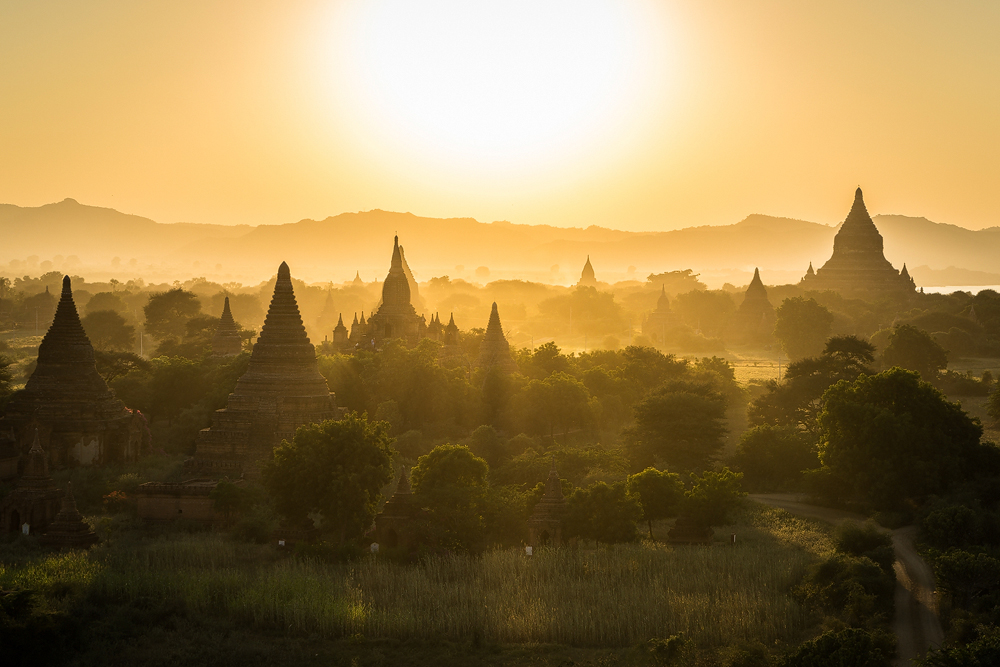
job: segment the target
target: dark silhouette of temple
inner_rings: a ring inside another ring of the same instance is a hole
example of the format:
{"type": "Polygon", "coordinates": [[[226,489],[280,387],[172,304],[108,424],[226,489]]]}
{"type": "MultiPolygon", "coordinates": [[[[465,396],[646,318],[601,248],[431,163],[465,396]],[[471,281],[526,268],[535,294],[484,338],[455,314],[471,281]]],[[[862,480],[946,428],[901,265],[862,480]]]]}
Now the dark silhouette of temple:
{"type": "Polygon", "coordinates": [[[580,279],[577,284],[579,286],[592,287],[596,287],[597,283],[596,276],[588,254],[587,259],[582,271],[580,279]]]}
{"type": "Polygon", "coordinates": [[[834,240],[833,256],[814,274],[811,263],[808,271],[800,283],[803,288],[810,290],[830,290],[852,295],[883,294],[891,293],[904,294],[913,293],[916,288],[904,265],[902,272],[896,270],[884,256],[883,241],[864,204],[861,187],[856,190],[854,203],[834,240]]]}
{"type": "Polygon", "coordinates": [[[774,309],[768,298],[767,291],[760,277],[759,269],[755,268],[754,275],[746,291],[744,299],[736,313],[733,322],[733,339],[742,343],[752,343],[763,344],[769,342],[772,338],[776,318],[774,309]]]}
{"type": "Polygon", "coordinates": [[[32,443],[26,458],[23,470],[14,490],[0,501],[0,526],[6,532],[16,532],[22,530],[22,526],[28,524],[30,534],[44,531],[55,518],[59,511],[63,492],[57,488],[49,473],[48,458],[41,445],[38,430],[34,428],[32,443]]]}
{"type": "Polygon", "coordinates": [[[201,431],[192,466],[201,472],[239,477],[243,473],[256,475],[261,460],[270,458],[273,448],[285,439],[291,440],[298,426],[336,418],[339,414],[325,378],[319,373],[314,348],[306,334],[295,297],[288,265],[283,262],[279,267],[273,297],[260,335],[254,345],[247,370],[239,380],[224,409],[216,411],[211,427],[201,431]]]}
{"type": "Polygon", "coordinates": [[[669,299],[665,292],[665,286],[661,286],[661,293],[657,301],[657,308],[644,319],[641,330],[642,334],[652,340],[654,345],[663,346],[668,334],[680,325],[680,317],[670,308],[669,299]]]}
{"type": "Polygon", "coordinates": [[[511,355],[509,343],[504,335],[499,316],[497,305],[494,301],[485,335],[481,342],[477,366],[484,369],[488,370],[494,367],[505,373],[517,373],[517,366],[511,355]]]}
{"type": "Polygon", "coordinates": [[[0,432],[13,431],[21,454],[26,455],[32,445],[36,428],[52,467],[60,468],[73,464],[88,464],[136,460],[148,442],[148,431],[142,414],[132,412],[118,399],[97,371],[94,350],[82,326],[73,298],[70,277],[64,276],[61,296],[52,322],[39,347],[36,367],[22,391],[12,399],[0,424],[0,432]]]}
{"type": "Polygon", "coordinates": [[[242,340],[239,333],[239,328],[231,313],[229,297],[227,296],[224,303],[224,308],[218,325],[212,340],[212,350],[213,356],[222,357],[234,356],[240,354],[242,350],[242,340]]]}
{"type": "Polygon", "coordinates": [[[535,507],[528,521],[529,537],[529,545],[535,548],[542,546],[549,546],[558,547],[563,545],[562,528],[567,506],[554,458],[545,485],[544,494],[535,507]]]}

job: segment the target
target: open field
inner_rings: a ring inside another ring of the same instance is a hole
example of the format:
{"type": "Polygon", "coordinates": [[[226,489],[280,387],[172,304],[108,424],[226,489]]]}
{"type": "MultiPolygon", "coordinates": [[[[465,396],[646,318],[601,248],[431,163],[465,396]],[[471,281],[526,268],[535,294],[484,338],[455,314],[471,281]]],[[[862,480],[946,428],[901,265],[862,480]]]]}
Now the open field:
{"type": "Polygon", "coordinates": [[[384,559],[366,558],[347,564],[287,556],[272,547],[233,542],[218,534],[181,534],[148,539],[131,532],[115,536],[89,553],[31,556],[17,565],[0,566],[0,589],[25,588],[61,594],[49,596],[49,604],[60,608],[75,594],[104,605],[142,606],[158,600],[184,610],[188,618],[224,618],[249,631],[299,637],[413,641],[429,638],[503,645],[550,644],[586,647],[628,647],[652,638],[684,633],[703,649],[758,642],[772,646],[798,642],[816,620],[789,596],[789,589],[801,579],[808,564],[830,549],[829,537],[818,524],[754,504],[741,512],[737,524],[718,529],[716,543],[709,547],[674,547],[651,543],[584,549],[541,550],[531,559],[519,551],[493,551],[480,556],[431,557],[415,565],[400,565],[384,559]],[[727,544],[732,531],[739,535],[736,547],[727,544]]]}

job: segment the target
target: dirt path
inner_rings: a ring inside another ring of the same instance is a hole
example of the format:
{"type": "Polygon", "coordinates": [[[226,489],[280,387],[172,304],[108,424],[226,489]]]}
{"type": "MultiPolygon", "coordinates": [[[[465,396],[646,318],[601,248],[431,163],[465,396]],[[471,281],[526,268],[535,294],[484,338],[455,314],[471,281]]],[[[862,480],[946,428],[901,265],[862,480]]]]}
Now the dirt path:
{"type": "MultiPolygon", "coordinates": [[[[931,569],[915,550],[914,539],[919,529],[915,526],[908,526],[894,531],[885,531],[891,533],[896,559],[894,565],[897,581],[895,596],[895,616],[893,620],[893,630],[897,638],[898,657],[895,664],[900,667],[910,667],[914,658],[923,657],[930,647],[940,645],[943,640],[943,632],[938,615],[934,594],[935,582],[931,569]]],[[[792,494],[751,494],[749,498],[798,515],[834,523],[845,520],[864,521],[865,517],[851,512],[807,504],[799,496],[792,494]]]]}

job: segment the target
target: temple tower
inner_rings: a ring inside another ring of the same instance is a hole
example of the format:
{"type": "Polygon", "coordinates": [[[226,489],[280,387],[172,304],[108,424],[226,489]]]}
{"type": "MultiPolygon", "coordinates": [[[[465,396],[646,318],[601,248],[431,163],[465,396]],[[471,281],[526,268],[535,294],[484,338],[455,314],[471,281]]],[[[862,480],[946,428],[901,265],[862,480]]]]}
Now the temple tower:
{"type": "Polygon", "coordinates": [[[543,496],[536,505],[528,521],[529,535],[529,544],[534,548],[542,546],[562,547],[562,524],[566,509],[566,501],[562,491],[560,480],[553,457],[552,465],[545,486],[545,491],[543,496]]]}
{"type": "Polygon", "coordinates": [[[661,293],[657,300],[656,309],[646,317],[642,324],[642,334],[652,340],[656,345],[663,346],[668,333],[677,327],[680,323],[678,315],[671,310],[668,297],[665,292],[665,286],[661,286],[661,293]]]}
{"type": "Polygon", "coordinates": [[[597,282],[594,269],[593,268],[588,254],[587,259],[582,271],[578,286],[595,287],[597,286],[597,282]]]}
{"type": "Polygon", "coordinates": [[[504,335],[498,312],[498,305],[494,302],[486,331],[480,346],[479,356],[477,364],[478,368],[489,369],[495,367],[506,373],[513,373],[517,371],[517,366],[511,355],[509,343],[504,335]]]}
{"type": "Polygon", "coordinates": [[[218,325],[212,340],[212,350],[213,356],[220,357],[236,356],[242,352],[242,340],[239,333],[239,328],[231,313],[229,297],[227,296],[224,303],[224,308],[218,325]]]}
{"type": "Polygon", "coordinates": [[[319,373],[314,348],[306,334],[294,294],[288,266],[283,262],[279,267],[275,289],[261,333],[254,345],[247,370],[239,380],[224,409],[215,412],[212,426],[201,431],[193,463],[196,468],[209,474],[225,474],[239,478],[241,473],[256,474],[260,461],[270,458],[273,448],[286,439],[291,440],[297,427],[338,417],[335,402],[324,377],[319,373]]]}
{"type": "Polygon", "coordinates": [[[867,210],[863,198],[862,190],[857,188],[853,205],[834,240],[833,256],[813,275],[806,275],[800,284],[807,290],[830,290],[857,295],[894,292],[902,294],[913,293],[915,286],[908,276],[901,276],[884,257],[883,240],[867,210]]]}
{"type": "Polygon", "coordinates": [[[759,269],[755,268],[754,276],[748,287],[743,301],[734,317],[733,328],[734,339],[747,343],[764,343],[772,337],[776,317],[773,307],[768,298],[767,291],[760,277],[759,269]]]}
{"type": "Polygon", "coordinates": [[[349,333],[343,321],[342,314],[339,314],[338,323],[333,331],[333,342],[335,346],[342,348],[348,347],[349,341],[349,333]]]}
{"type": "Polygon", "coordinates": [[[6,415],[0,422],[0,432],[13,427],[22,453],[26,453],[32,444],[34,426],[39,427],[41,441],[54,467],[60,468],[72,464],[86,464],[135,459],[138,455],[142,443],[131,442],[130,424],[135,415],[117,398],[97,371],[94,350],[82,326],[73,298],[70,277],[64,276],[61,296],[52,322],[39,347],[37,365],[23,391],[17,394],[8,405],[6,415]]]}
{"type": "Polygon", "coordinates": [[[375,532],[376,540],[380,546],[388,549],[405,548],[412,548],[415,544],[415,535],[413,521],[420,509],[414,500],[405,467],[400,474],[400,479],[393,495],[386,503],[375,520],[375,532]]]}
{"type": "Polygon", "coordinates": [[[377,344],[389,339],[401,339],[411,344],[416,343],[421,334],[421,319],[417,314],[411,302],[411,278],[407,276],[408,271],[405,267],[401,249],[398,242],[398,237],[395,237],[390,269],[383,285],[382,300],[376,312],[371,315],[368,322],[367,336],[377,344]]]}

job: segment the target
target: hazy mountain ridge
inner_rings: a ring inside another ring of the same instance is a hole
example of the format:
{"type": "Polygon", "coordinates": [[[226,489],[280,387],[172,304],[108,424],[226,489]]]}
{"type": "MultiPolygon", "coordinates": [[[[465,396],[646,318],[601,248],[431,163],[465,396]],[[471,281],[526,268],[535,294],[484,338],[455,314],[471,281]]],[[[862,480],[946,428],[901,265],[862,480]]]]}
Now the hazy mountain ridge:
{"type": "MultiPolygon", "coordinates": [[[[219,264],[225,272],[242,271],[265,279],[279,262],[286,259],[306,281],[342,280],[359,268],[366,280],[376,279],[388,264],[393,235],[398,234],[412,268],[421,280],[444,274],[458,275],[457,264],[467,272],[484,265],[495,271],[542,273],[557,264],[565,277],[575,277],[589,254],[598,273],[623,273],[628,266],[636,266],[639,279],[649,272],[689,268],[701,271],[724,268],[804,272],[811,261],[817,269],[829,258],[837,227],[756,213],[733,225],[693,227],[663,232],[630,232],[595,226],[580,228],[522,225],[504,221],[485,223],[469,218],[435,218],[378,210],[344,213],[321,220],[304,219],[293,223],[252,227],[189,223],[166,224],[107,208],[87,206],[70,199],[34,208],[0,204],[0,263],[32,256],[79,255],[83,265],[105,265],[114,257],[172,266],[201,276],[219,264]]],[[[951,273],[984,279],[1000,271],[1000,227],[977,231],[902,215],[875,215],[874,219],[885,239],[886,257],[896,266],[919,267],[927,279],[955,266],[970,273],[951,273]]]]}

